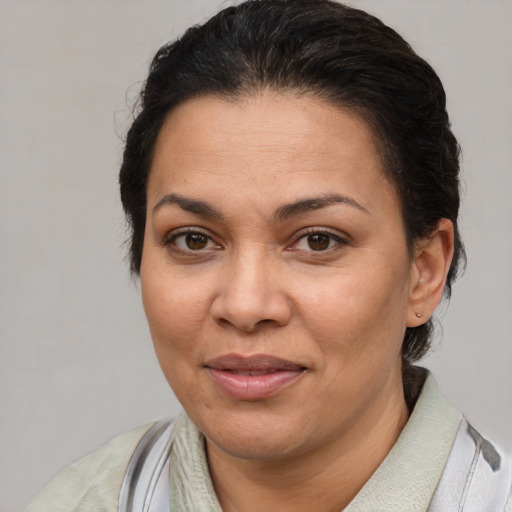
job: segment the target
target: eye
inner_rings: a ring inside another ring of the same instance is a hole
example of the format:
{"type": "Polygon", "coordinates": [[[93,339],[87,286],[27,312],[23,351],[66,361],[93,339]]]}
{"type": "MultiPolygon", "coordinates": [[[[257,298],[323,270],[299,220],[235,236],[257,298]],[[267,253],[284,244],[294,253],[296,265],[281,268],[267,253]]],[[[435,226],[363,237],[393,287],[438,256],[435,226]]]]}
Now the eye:
{"type": "Polygon", "coordinates": [[[325,251],[332,249],[341,244],[346,244],[347,242],[340,236],[328,231],[314,230],[316,231],[311,231],[299,237],[294,244],[293,248],[303,251],[313,251],[318,252],[325,251]]]}
{"type": "Polygon", "coordinates": [[[211,237],[200,231],[185,231],[176,234],[172,234],[165,240],[165,245],[183,252],[198,252],[206,250],[212,250],[221,248],[218,244],[213,241],[211,237]]]}

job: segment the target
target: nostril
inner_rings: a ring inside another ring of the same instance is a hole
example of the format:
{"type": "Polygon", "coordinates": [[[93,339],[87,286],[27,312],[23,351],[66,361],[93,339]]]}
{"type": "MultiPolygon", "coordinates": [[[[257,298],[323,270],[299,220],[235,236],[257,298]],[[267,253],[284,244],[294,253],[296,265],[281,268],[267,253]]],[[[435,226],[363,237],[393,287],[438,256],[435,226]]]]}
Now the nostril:
{"type": "Polygon", "coordinates": [[[252,286],[247,280],[235,279],[236,275],[231,277],[211,303],[210,310],[211,315],[218,325],[225,327],[231,325],[242,331],[251,332],[259,327],[276,325],[282,326],[287,324],[291,316],[291,308],[285,294],[280,291],[274,291],[268,283],[263,284],[261,279],[257,279],[257,285],[252,286]]]}
{"type": "Polygon", "coordinates": [[[249,333],[259,330],[259,328],[268,325],[277,324],[276,320],[270,318],[257,321],[256,322],[244,321],[233,322],[226,318],[221,317],[217,319],[217,323],[223,327],[228,327],[234,325],[240,330],[249,333]]]}

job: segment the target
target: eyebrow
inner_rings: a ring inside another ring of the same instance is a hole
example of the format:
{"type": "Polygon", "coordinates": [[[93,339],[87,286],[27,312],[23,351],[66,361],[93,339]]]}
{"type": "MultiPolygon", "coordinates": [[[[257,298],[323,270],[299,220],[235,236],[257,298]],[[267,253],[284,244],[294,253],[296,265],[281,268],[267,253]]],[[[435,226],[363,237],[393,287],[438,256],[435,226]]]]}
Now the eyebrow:
{"type": "Polygon", "coordinates": [[[165,205],[174,204],[178,205],[182,210],[204,217],[216,219],[222,219],[223,215],[215,208],[207,202],[188,198],[177,194],[172,193],[167,195],[160,199],[154,207],[152,211],[153,215],[161,208],[165,205]]]}
{"type": "Polygon", "coordinates": [[[344,204],[355,208],[369,215],[369,212],[366,208],[350,197],[336,194],[330,194],[325,196],[306,198],[297,201],[280,207],[274,212],[274,220],[277,222],[282,222],[296,216],[302,215],[312,211],[327,207],[333,204],[344,204]]]}
{"type": "MultiPolygon", "coordinates": [[[[282,206],[275,210],[273,217],[276,223],[282,222],[294,217],[335,204],[345,204],[368,214],[368,210],[353,199],[349,197],[336,194],[328,194],[330,195],[302,199],[282,206]]],[[[220,220],[224,218],[223,214],[218,210],[207,202],[188,198],[178,194],[170,193],[159,200],[152,211],[153,215],[161,208],[165,205],[170,205],[174,204],[178,206],[183,210],[204,217],[220,220]]]]}

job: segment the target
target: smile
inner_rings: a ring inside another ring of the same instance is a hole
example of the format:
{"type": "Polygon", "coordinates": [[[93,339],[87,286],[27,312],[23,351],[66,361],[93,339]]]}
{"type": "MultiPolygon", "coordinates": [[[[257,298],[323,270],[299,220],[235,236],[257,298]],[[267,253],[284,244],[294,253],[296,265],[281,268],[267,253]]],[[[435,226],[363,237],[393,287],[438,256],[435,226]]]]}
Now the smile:
{"type": "Polygon", "coordinates": [[[226,395],[236,400],[253,401],[265,399],[277,394],[297,381],[306,371],[305,367],[292,362],[271,356],[261,355],[247,357],[231,354],[210,360],[205,366],[215,385],[226,395]]]}

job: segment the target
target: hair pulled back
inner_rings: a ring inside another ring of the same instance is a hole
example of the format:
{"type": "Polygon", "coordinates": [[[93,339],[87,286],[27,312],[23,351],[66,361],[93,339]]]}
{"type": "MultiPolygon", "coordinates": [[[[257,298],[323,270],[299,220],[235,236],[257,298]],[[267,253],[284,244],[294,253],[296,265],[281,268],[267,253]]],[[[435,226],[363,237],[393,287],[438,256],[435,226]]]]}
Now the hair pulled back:
{"type": "MultiPolygon", "coordinates": [[[[400,198],[407,241],[411,250],[415,241],[429,236],[443,217],[453,222],[455,230],[455,252],[445,288],[448,297],[464,252],[457,226],[459,203],[459,146],[450,129],[443,86],[435,72],[395,31],[367,13],[329,0],[250,0],[237,6],[226,8],[202,25],[189,28],[181,38],[162,47],[153,59],[148,77],[141,94],[140,109],[128,133],[120,173],[121,200],[131,229],[130,250],[131,271],[137,275],[140,271],[146,215],[146,189],[154,147],[160,129],[168,113],[187,100],[204,94],[231,98],[255,93],[267,89],[313,95],[350,110],[367,122],[374,131],[387,175],[395,185],[400,198]]],[[[409,365],[427,352],[432,332],[432,320],[418,327],[406,329],[402,350],[404,362],[409,365]]]]}

